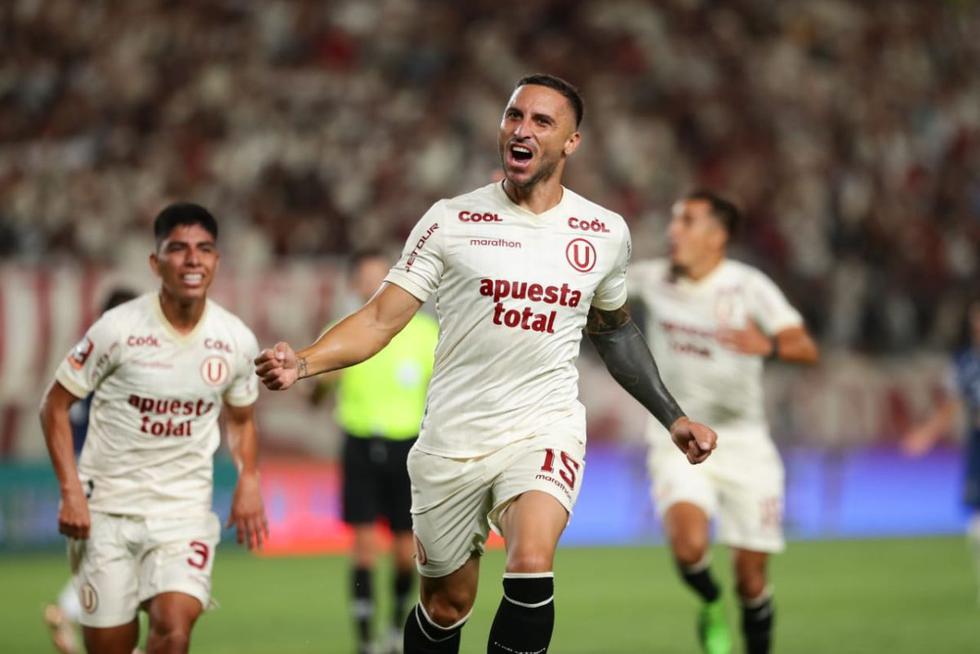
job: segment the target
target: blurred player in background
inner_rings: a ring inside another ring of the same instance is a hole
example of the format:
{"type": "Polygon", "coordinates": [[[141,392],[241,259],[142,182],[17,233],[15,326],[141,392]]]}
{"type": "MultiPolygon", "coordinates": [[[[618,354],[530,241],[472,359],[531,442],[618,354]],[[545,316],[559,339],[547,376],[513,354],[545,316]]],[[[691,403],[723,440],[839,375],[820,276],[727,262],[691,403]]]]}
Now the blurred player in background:
{"type": "MultiPolygon", "coordinates": [[[[48,627],[54,647],[63,654],[74,654],[77,650],[75,627],[79,621],[82,609],[79,600],[76,580],[73,575],[66,583],[59,594],[56,604],[50,604],[44,607],[44,620],[48,627]]],[[[80,454],[87,433],[89,412],[93,393],[89,393],[84,399],[74,402],[69,411],[74,453],[76,457],[80,454]]],[[[126,288],[116,288],[110,292],[102,308],[103,313],[137,297],[136,293],[126,288]]]]}
{"type": "Polygon", "coordinates": [[[682,578],[705,601],[699,616],[699,635],[705,651],[715,654],[731,651],[732,644],[718,587],[709,569],[709,521],[718,517],[718,540],[733,548],[737,593],[742,605],[742,629],[748,654],[770,652],[773,617],[772,593],[767,580],[767,556],[784,548],[781,519],[784,489],[782,461],[770,437],[764,411],[762,383],[763,361],[776,359],[800,363],[816,363],[819,353],[800,316],[770,279],[752,267],[726,258],[726,251],[741,218],[735,205],[710,192],[696,192],[677,202],[669,225],[670,259],[637,262],[630,270],[630,296],[648,309],[647,335],[666,382],[687,409],[710,423],[717,429],[720,447],[709,462],[697,468],[681,465],[662,441],[662,427],[651,421],[648,429],[650,474],[653,482],[654,498],[682,578]]]}
{"type": "Polygon", "coordinates": [[[441,330],[421,433],[408,459],[421,600],[405,620],[405,653],[459,651],[460,633],[475,601],[480,557],[491,526],[503,536],[507,552],[504,592],[489,635],[487,652],[546,652],[554,627],[553,566],[555,550],[581,486],[585,449],[585,409],[578,400],[576,360],[584,327],[615,378],[655,415],[692,464],[705,460],[714,448],[714,432],[687,419],[663,385],[646,344],[624,309],[630,238],[623,218],[560,185],[565,162],[579,146],[582,99],[569,83],[549,75],[533,75],[519,81],[502,115],[498,138],[505,179],[453,199],[438,201],[420,220],[381,289],[365,306],[326,332],[315,344],[296,353],[284,342],[257,358],[257,372],[271,389],[286,389],[298,379],[355,364],[375,354],[409,322],[425,300],[434,294],[441,330]]]}
{"type": "Polygon", "coordinates": [[[58,529],[69,538],[69,559],[77,580],[84,639],[88,652],[130,654],[139,638],[138,609],[144,608],[150,616],[146,652],[187,652],[192,625],[210,602],[211,571],[221,523],[211,510],[213,457],[220,441],[218,415],[224,412],[231,452],[240,471],[228,523],[237,526],[239,540],[257,548],[268,531],[259,487],[254,403],[258,395],[251,361],[258,348],[254,336],[239,319],[206,298],[218,264],[217,223],[208,211],[194,204],[173,204],[162,211],[153,223],[157,249],[150,255],[150,266],[161,281],[159,293],[148,293],[106,312],[91,328],[58,369],[41,407],[41,420],[49,453],[62,490],[58,529]],[[87,437],[77,467],[73,454],[69,411],[73,403],[93,392],[87,437]]]}
{"type": "MultiPolygon", "coordinates": [[[[334,374],[321,376],[314,397],[316,402],[336,387],[336,419],[344,434],[343,455],[343,516],[354,532],[351,590],[359,653],[379,651],[401,652],[402,629],[413,579],[413,543],[411,517],[411,487],[406,466],[408,454],[416,439],[424,412],[426,391],[433,367],[434,352],[438,338],[438,325],[434,319],[419,311],[380,353],[365,361],[334,374]],[[379,517],[384,518],[393,535],[394,584],[392,629],[384,650],[371,648],[371,630],[375,607],[372,578],[378,550],[375,523],[379,517]]],[[[364,250],[352,256],[349,268],[351,289],[363,304],[368,302],[385,280],[391,261],[379,250],[364,250]]]]}
{"type": "Polygon", "coordinates": [[[928,419],[909,432],[904,438],[902,444],[905,451],[914,456],[925,454],[945,435],[949,434],[963,413],[968,431],[965,456],[964,502],[971,513],[967,529],[967,537],[975,558],[978,580],[980,584],[980,298],[975,298],[968,304],[964,330],[963,347],[954,353],[947,376],[945,397],[928,419]]]}

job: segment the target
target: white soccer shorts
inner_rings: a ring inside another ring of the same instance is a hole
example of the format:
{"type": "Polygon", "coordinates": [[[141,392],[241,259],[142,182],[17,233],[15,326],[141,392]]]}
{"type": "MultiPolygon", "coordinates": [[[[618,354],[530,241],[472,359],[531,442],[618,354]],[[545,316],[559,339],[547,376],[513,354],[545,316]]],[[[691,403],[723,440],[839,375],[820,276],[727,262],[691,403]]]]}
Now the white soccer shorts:
{"type": "Polygon", "coordinates": [[[534,437],[514,442],[490,454],[478,458],[456,459],[429,454],[413,448],[408,457],[408,468],[412,483],[412,514],[416,545],[416,563],[420,574],[427,577],[442,577],[460,568],[474,554],[481,555],[491,528],[500,533],[498,520],[511,501],[527,491],[542,491],[554,497],[571,514],[583,480],[585,446],[584,439],[578,436],[550,436],[534,437]]]}
{"type": "Polygon", "coordinates": [[[653,500],[660,518],[673,505],[682,502],[692,503],[700,508],[711,518],[717,518],[717,539],[720,543],[746,550],[773,553],[781,552],[785,546],[782,525],[784,490],[784,468],[778,453],[766,430],[739,428],[718,428],[718,447],[704,463],[692,466],[658,425],[650,428],[651,445],[648,457],[648,467],[652,483],[653,500]]]}
{"type": "Polygon", "coordinates": [[[198,599],[204,609],[210,605],[211,575],[215,550],[220,538],[220,523],[216,514],[210,513],[190,518],[153,518],[113,515],[92,511],[90,536],[87,540],[69,539],[69,557],[73,570],[77,569],[76,585],[82,610],[79,624],[100,628],[124,625],[133,620],[143,602],[165,592],[180,592],[198,599]]]}

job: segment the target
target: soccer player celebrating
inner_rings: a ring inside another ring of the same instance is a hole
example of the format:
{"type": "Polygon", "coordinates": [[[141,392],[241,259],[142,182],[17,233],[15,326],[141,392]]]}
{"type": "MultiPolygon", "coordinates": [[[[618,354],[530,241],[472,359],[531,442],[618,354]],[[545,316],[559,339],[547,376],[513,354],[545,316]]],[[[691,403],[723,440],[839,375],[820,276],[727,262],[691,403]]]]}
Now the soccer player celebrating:
{"type": "Polygon", "coordinates": [[[194,204],[174,204],[164,209],[155,219],[156,250],[150,256],[150,266],[161,281],[160,292],[142,295],[103,314],[58,369],[41,407],[41,420],[49,453],[62,490],[58,529],[69,538],[69,557],[77,580],[84,639],[88,652],[130,654],[139,639],[138,609],[149,612],[148,654],[187,652],[193,623],[209,604],[214,549],[219,540],[220,522],[211,510],[213,455],[219,443],[218,413],[224,412],[231,452],[240,471],[228,523],[236,525],[239,541],[258,548],[268,532],[256,467],[257,441],[253,406],[258,394],[251,363],[258,349],[253,333],[236,317],[206,297],[218,264],[217,223],[208,211],[194,204]],[[76,469],[68,407],[93,392],[87,438],[76,469]]]}
{"type": "Polygon", "coordinates": [[[654,355],[662,362],[662,376],[684,406],[713,424],[723,445],[707,464],[696,469],[677,465],[671,453],[663,447],[661,426],[651,423],[647,431],[650,442],[649,467],[654,489],[654,499],[683,581],[704,601],[697,627],[703,648],[711,654],[729,653],[731,644],[719,589],[709,570],[709,520],[718,516],[718,540],[733,547],[737,592],[742,605],[742,630],[748,654],[770,652],[773,621],[772,595],[766,572],[768,555],[784,549],[782,529],[783,466],[769,434],[764,412],[762,385],[763,361],[777,359],[801,363],[816,363],[819,353],[801,318],[772,281],[753,267],[726,258],[726,249],[741,219],[736,206],[710,192],[696,192],[676,203],[669,226],[670,260],[638,261],[629,272],[630,296],[644,304],[648,312],[648,334],[654,355]]]}
{"type": "Polygon", "coordinates": [[[715,432],[688,419],[663,385],[649,351],[624,308],[630,237],[623,218],[560,185],[565,163],[579,146],[583,103],[574,86],[547,74],[520,79],[503,113],[498,136],[504,180],[433,205],[409,236],[402,256],[371,301],[298,353],[282,342],[260,354],[255,367],[269,389],[285,389],[301,378],[350,365],[374,355],[406,324],[425,300],[434,294],[441,331],[420,436],[408,459],[421,598],[406,620],[404,642],[406,654],[458,652],[461,632],[475,600],[479,561],[490,527],[503,536],[507,552],[504,593],[488,638],[488,652],[546,652],[554,624],[553,557],[582,483],[585,447],[585,408],[578,402],[575,364],[584,327],[615,378],[653,413],[691,464],[706,460],[715,445],[715,432]]]}
{"type": "Polygon", "coordinates": [[[965,412],[967,431],[963,500],[971,514],[967,529],[967,538],[975,557],[977,576],[980,583],[980,297],[971,301],[967,307],[964,344],[953,356],[947,376],[945,397],[929,418],[906,434],[902,442],[903,449],[910,455],[921,456],[931,449],[941,438],[952,430],[960,413],[965,412]]]}

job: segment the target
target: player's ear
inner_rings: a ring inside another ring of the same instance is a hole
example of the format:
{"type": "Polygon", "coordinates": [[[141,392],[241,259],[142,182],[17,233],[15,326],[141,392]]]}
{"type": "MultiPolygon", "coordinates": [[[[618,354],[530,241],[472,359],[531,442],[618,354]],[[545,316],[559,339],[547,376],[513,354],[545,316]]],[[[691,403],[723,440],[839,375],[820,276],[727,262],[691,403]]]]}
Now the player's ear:
{"type": "Polygon", "coordinates": [[[151,269],[156,276],[160,277],[159,264],[159,260],[156,252],[152,252],[149,256],[149,264],[151,269]]]}
{"type": "Polygon", "coordinates": [[[576,130],[566,141],[563,149],[563,153],[566,157],[571,155],[578,148],[581,137],[580,132],[576,130]]]}

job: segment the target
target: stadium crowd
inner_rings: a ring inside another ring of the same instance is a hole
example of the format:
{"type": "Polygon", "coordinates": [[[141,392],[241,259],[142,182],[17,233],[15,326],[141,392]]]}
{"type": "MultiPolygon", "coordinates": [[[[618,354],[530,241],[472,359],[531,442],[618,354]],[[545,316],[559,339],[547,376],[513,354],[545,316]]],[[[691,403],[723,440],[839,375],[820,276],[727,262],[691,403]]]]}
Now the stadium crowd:
{"type": "Polygon", "coordinates": [[[901,349],[913,344],[947,346],[956,339],[964,304],[980,273],[980,42],[980,6],[970,2],[714,1],[622,2],[383,0],[376,2],[145,0],[79,3],[72,0],[15,0],[0,9],[0,258],[27,263],[82,260],[117,266],[132,253],[143,263],[147,225],[166,200],[186,197],[211,208],[227,228],[222,238],[236,268],[262,269],[285,257],[342,255],[369,242],[398,245],[431,202],[492,180],[500,99],[520,75],[540,69],[579,83],[586,99],[585,144],[569,169],[569,186],[620,212],[632,223],[636,257],[664,252],[663,231],[672,201],[689,189],[705,185],[738,198],[748,217],[737,254],[774,276],[826,344],[876,351],[901,349]]]}

